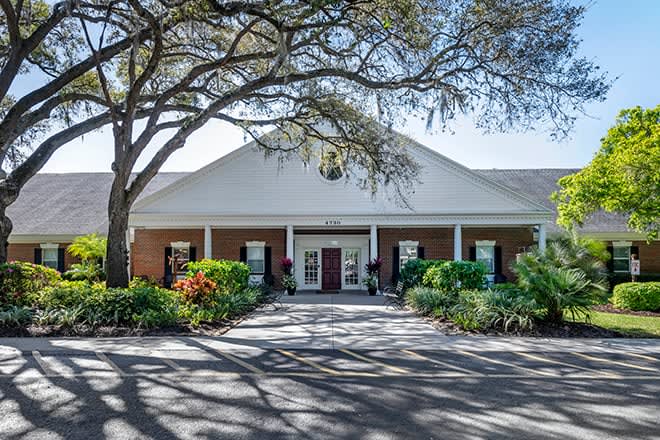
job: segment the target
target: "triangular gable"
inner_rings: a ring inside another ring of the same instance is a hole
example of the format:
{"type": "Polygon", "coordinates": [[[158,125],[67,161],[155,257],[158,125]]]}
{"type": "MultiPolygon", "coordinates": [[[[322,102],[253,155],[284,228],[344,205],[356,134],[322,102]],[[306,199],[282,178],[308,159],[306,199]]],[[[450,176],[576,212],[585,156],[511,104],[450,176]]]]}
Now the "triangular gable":
{"type": "Polygon", "coordinates": [[[153,194],[137,201],[131,213],[148,214],[216,215],[223,216],[321,215],[448,214],[542,214],[551,213],[545,207],[506,187],[494,182],[437,152],[406,137],[410,153],[421,166],[421,182],[408,200],[412,210],[399,206],[386,197],[387,189],[373,196],[362,191],[352,182],[345,179],[330,183],[319,174],[315,163],[306,168],[297,157],[280,164],[276,158],[265,158],[255,142],[251,142],[153,194]]]}

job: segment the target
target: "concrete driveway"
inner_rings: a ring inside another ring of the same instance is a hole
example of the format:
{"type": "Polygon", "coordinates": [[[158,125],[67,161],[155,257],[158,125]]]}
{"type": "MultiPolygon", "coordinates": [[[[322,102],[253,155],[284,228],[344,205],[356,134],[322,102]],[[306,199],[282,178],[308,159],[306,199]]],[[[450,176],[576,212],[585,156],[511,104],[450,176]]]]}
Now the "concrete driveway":
{"type": "Polygon", "coordinates": [[[259,348],[305,348],[314,349],[357,348],[363,349],[378,348],[406,348],[422,346],[427,347],[443,343],[445,338],[436,331],[431,325],[407,311],[395,310],[384,305],[384,296],[369,296],[354,294],[344,294],[330,295],[312,293],[293,296],[283,296],[282,301],[282,308],[275,310],[271,308],[262,309],[219,339],[229,344],[259,348]]]}

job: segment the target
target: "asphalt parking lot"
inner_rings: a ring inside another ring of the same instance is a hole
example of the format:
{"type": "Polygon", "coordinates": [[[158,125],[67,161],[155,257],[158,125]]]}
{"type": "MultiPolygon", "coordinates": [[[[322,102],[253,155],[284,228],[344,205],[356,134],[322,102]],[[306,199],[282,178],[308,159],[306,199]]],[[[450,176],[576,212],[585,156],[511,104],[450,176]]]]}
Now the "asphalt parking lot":
{"type": "Polygon", "coordinates": [[[352,350],[345,348],[335,350],[319,349],[270,349],[220,350],[201,344],[197,348],[185,350],[155,350],[145,355],[66,350],[46,351],[34,350],[25,353],[7,352],[0,354],[0,374],[3,378],[54,377],[70,378],[108,375],[121,377],[142,376],[190,376],[203,377],[226,376],[233,377],[248,376],[367,377],[468,378],[479,377],[518,378],[581,378],[606,380],[621,379],[647,379],[660,380],[660,357],[636,353],[596,352],[558,352],[501,351],[481,352],[461,350],[352,350]]]}
{"type": "Polygon", "coordinates": [[[660,404],[660,356],[637,353],[537,351],[391,350],[326,350],[278,349],[220,350],[188,340],[189,349],[158,349],[127,353],[63,349],[22,352],[6,350],[0,353],[0,437],[4,439],[217,439],[339,439],[480,438],[657,439],[660,404]]]}

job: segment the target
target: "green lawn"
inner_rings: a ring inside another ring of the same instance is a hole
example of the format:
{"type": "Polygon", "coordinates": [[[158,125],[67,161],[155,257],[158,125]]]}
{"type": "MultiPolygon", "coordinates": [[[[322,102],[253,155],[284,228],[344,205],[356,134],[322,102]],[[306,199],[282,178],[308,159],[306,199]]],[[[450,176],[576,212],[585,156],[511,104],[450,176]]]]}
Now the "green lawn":
{"type": "Polygon", "coordinates": [[[639,337],[660,337],[660,317],[653,317],[629,315],[608,313],[591,311],[591,323],[598,326],[639,337]]]}

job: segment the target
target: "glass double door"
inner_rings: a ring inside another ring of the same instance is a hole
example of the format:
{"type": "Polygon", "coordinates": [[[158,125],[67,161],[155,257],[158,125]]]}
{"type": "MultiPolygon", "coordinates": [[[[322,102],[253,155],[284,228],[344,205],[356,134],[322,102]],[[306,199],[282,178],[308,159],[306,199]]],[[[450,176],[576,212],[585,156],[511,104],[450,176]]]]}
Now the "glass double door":
{"type": "Polygon", "coordinates": [[[316,248],[316,249],[304,249],[303,282],[303,288],[312,289],[334,290],[343,289],[360,289],[360,250],[352,248],[316,248]]]}

